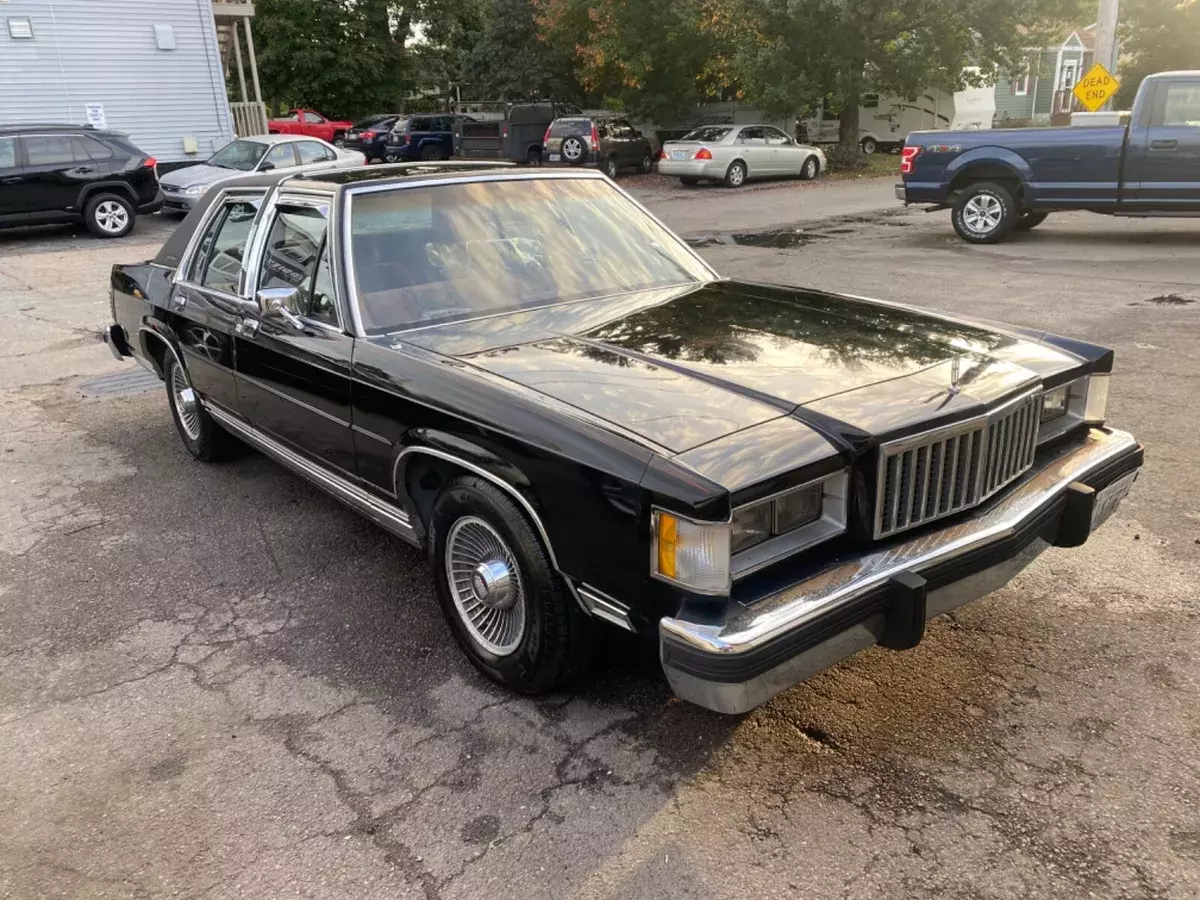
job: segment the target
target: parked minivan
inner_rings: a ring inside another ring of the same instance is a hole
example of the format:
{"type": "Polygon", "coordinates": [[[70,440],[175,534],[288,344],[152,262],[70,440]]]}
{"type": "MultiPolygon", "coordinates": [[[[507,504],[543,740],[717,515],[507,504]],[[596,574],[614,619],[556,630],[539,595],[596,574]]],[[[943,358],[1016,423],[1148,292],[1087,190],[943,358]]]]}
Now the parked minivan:
{"type": "Polygon", "coordinates": [[[582,116],[569,116],[555,119],[544,135],[544,162],[553,165],[585,166],[602,169],[609,178],[615,179],[621,169],[635,168],[643,174],[651,172],[653,153],[650,141],[624,118],[618,117],[591,118],[582,116]]]}

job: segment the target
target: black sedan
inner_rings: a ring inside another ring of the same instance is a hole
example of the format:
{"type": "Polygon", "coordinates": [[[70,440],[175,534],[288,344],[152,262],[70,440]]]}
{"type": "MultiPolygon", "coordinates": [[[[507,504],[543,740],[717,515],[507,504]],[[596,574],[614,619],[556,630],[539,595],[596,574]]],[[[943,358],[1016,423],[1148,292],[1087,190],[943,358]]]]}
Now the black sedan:
{"type": "Polygon", "coordinates": [[[365,155],[368,163],[374,160],[384,160],[390,131],[401,117],[395,113],[371,116],[356,123],[345,133],[343,146],[347,149],[357,150],[365,155]]]}
{"type": "Polygon", "coordinates": [[[117,356],[133,355],[161,376],[182,443],[198,460],[217,461],[239,441],[252,445],[429,555],[439,602],[459,646],[485,675],[523,693],[551,690],[583,666],[602,629],[616,627],[655,639],[670,685],[680,697],[722,712],[741,712],[867,645],[908,648],[921,640],[926,620],[996,589],[1045,548],[1078,546],[1118,505],[1141,469],[1143,449],[1130,435],[1104,425],[1112,351],[1055,335],[951,319],[910,307],[800,288],[723,280],[685,244],[597,172],[447,162],[288,178],[261,176],[210,191],[152,262],[114,267],[109,342],[117,356]]]}

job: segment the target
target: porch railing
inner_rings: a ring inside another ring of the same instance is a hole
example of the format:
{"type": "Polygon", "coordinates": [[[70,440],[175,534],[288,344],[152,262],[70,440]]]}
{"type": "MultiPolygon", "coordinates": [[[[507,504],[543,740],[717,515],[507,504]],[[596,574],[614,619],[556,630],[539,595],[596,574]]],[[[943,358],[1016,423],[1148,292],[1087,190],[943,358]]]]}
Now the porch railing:
{"type": "Polygon", "coordinates": [[[235,131],[238,137],[244,137],[267,134],[268,132],[265,104],[251,101],[249,102],[233,102],[229,104],[234,119],[235,131]]]}

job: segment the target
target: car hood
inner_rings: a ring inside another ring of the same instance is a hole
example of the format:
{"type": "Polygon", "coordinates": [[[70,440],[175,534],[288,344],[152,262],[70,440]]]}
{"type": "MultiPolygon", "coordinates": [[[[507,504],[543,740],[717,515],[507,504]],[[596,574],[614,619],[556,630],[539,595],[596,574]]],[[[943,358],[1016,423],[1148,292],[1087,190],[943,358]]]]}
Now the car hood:
{"type": "Polygon", "coordinates": [[[944,318],[906,307],[818,291],[717,280],[707,284],[558,306],[404,333],[398,339],[456,359],[597,415],[676,454],[783,416],[797,419],[836,442],[852,444],[864,436],[896,436],[974,414],[1039,383],[1043,378],[1079,364],[1077,356],[1007,332],[944,318]]]}
{"type": "Polygon", "coordinates": [[[166,173],[160,177],[160,182],[168,186],[184,188],[199,184],[208,184],[212,182],[242,174],[248,174],[233,170],[205,164],[198,164],[166,173]]]}

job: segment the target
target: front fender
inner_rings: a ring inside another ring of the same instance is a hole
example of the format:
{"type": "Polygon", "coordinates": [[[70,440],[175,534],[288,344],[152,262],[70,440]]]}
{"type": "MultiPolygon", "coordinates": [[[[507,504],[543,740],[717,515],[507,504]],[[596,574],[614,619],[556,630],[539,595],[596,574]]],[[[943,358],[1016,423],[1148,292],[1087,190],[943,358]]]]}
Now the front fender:
{"type": "Polygon", "coordinates": [[[966,151],[950,162],[944,172],[944,181],[948,184],[953,182],[957,177],[973,168],[986,166],[1006,169],[1024,185],[1030,181],[1031,172],[1028,162],[1014,151],[999,146],[983,146],[966,151]]]}

